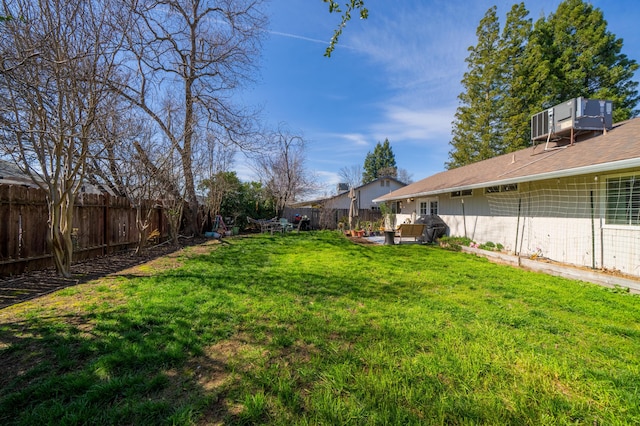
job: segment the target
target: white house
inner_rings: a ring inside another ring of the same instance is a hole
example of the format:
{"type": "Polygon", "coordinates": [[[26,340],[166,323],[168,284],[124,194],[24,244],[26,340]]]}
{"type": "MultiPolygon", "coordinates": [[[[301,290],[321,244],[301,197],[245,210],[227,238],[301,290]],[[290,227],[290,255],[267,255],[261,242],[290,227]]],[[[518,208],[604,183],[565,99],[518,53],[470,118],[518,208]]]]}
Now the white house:
{"type": "Polygon", "coordinates": [[[447,223],[449,236],[466,236],[479,243],[493,242],[502,244],[508,251],[525,256],[545,257],[563,263],[617,271],[640,277],[640,117],[614,125],[610,131],[587,131],[573,135],[573,140],[561,139],[555,142],[538,144],[525,149],[436,174],[377,198],[373,202],[394,204],[398,212],[396,223],[401,223],[418,215],[437,214],[447,223]]]}
{"type": "MultiPolygon", "coordinates": [[[[392,177],[380,177],[366,184],[354,188],[356,199],[356,208],[360,210],[363,209],[372,209],[376,210],[379,208],[377,203],[373,202],[374,199],[390,193],[407,185],[392,177]]],[[[293,207],[314,207],[322,205],[323,207],[331,209],[349,209],[351,200],[349,197],[349,189],[345,187],[341,192],[334,196],[316,200],[299,202],[291,205],[293,207]]]]}

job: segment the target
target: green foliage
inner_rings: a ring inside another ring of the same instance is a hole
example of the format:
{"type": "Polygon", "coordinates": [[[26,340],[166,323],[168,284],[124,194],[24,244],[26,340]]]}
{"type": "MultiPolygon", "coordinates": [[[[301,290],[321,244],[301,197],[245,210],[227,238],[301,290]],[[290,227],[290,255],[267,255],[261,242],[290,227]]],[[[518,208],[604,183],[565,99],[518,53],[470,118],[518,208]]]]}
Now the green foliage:
{"type": "Polygon", "coordinates": [[[53,294],[3,310],[0,319],[0,422],[4,425],[33,424],[259,424],[272,425],[295,424],[489,424],[493,425],[576,424],[639,424],[640,408],[637,402],[640,341],[640,297],[612,292],[598,286],[494,264],[485,259],[422,245],[359,246],[333,231],[275,235],[262,234],[181,253],[179,267],[145,276],[130,274],[76,287],[74,293],[53,294]]]}
{"type": "Polygon", "coordinates": [[[446,249],[454,251],[461,251],[461,247],[464,246],[468,247],[472,243],[471,239],[466,237],[450,236],[445,235],[438,239],[440,246],[446,249]]]}
{"type": "MultiPolygon", "coordinates": [[[[275,214],[275,208],[270,198],[266,195],[263,187],[260,182],[241,182],[237,176],[236,172],[220,172],[211,178],[204,180],[200,183],[199,188],[208,191],[208,199],[212,204],[218,203],[217,212],[224,217],[229,217],[233,219],[233,224],[243,229],[248,223],[247,217],[258,218],[272,218],[275,214]]],[[[212,208],[214,215],[216,209],[212,208]]]]}
{"type": "Polygon", "coordinates": [[[447,167],[454,168],[527,147],[530,142],[530,116],[544,109],[576,97],[613,100],[614,123],[636,116],[638,112],[635,108],[640,100],[637,89],[638,83],[631,80],[638,67],[637,62],[621,53],[622,41],[609,32],[601,10],[581,0],[565,0],[559,4],[556,12],[539,19],[533,26],[523,3],[515,4],[507,15],[504,28],[501,34],[495,6],[488,10],[477,28],[477,45],[469,48],[468,69],[462,80],[464,90],[459,96],[460,102],[453,125],[451,145],[447,167]]]}
{"type": "Polygon", "coordinates": [[[501,81],[501,62],[497,60],[496,53],[499,49],[499,24],[495,5],[486,12],[477,29],[478,45],[469,48],[470,53],[466,60],[469,67],[462,80],[465,91],[459,95],[460,105],[456,111],[451,144],[453,148],[449,155],[451,160],[446,164],[449,169],[493,157],[501,148],[500,144],[501,140],[498,127],[500,94],[503,88],[501,81]]]}
{"type": "Polygon", "coordinates": [[[607,24],[601,10],[581,0],[566,0],[559,4],[557,11],[545,19],[541,18],[536,24],[530,41],[527,47],[527,59],[536,64],[531,66],[534,75],[545,76],[540,85],[541,95],[538,99],[539,110],[579,96],[590,98],[614,100],[614,122],[625,120],[638,114],[635,108],[640,98],[637,91],[638,83],[631,80],[638,67],[638,63],[621,53],[623,41],[607,30],[607,24]]]}
{"type": "Polygon", "coordinates": [[[330,57],[338,43],[340,37],[347,24],[351,19],[352,12],[357,11],[360,19],[368,19],[368,10],[365,6],[364,0],[349,0],[345,5],[344,11],[342,10],[338,1],[334,0],[321,0],[325,3],[328,3],[329,13],[342,13],[341,20],[331,39],[328,47],[326,48],[324,56],[330,57]]]}
{"type": "Polygon", "coordinates": [[[364,162],[362,183],[365,184],[383,176],[388,176],[397,177],[396,159],[388,139],[385,139],[384,143],[377,142],[373,152],[368,152],[364,162]]]}

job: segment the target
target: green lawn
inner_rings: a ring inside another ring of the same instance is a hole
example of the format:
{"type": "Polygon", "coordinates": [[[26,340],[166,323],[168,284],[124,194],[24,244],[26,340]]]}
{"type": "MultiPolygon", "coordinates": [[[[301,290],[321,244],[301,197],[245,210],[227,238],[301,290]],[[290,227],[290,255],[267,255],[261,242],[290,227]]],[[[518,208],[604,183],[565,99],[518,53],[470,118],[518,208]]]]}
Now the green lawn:
{"type": "Polygon", "coordinates": [[[187,248],[179,258],[166,259],[112,277],[71,288],[0,311],[0,424],[134,424],[250,424],[307,425],[378,424],[605,425],[640,424],[640,298],[592,285],[496,265],[476,256],[420,245],[358,246],[336,233],[320,232],[230,239],[228,244],[187,248]]]}

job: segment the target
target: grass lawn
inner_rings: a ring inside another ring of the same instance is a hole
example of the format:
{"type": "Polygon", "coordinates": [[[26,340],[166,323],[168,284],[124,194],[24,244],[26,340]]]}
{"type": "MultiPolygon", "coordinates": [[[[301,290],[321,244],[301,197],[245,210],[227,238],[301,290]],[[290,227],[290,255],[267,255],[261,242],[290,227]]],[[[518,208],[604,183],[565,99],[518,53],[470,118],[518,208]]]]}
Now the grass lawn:
{"type": "Polygon", "coordinates": [[[609,425],[640,424],[640,298],[588,284],[492,264],[479,257],[426,246],[358,246],[336,233],[320,232],[230,239],[228,244],[205,244],[107,278],[63,290],[33,301],[0,310],[0,425],[82,424],[234,424],[313,425],[374,424],[609,425]]]}

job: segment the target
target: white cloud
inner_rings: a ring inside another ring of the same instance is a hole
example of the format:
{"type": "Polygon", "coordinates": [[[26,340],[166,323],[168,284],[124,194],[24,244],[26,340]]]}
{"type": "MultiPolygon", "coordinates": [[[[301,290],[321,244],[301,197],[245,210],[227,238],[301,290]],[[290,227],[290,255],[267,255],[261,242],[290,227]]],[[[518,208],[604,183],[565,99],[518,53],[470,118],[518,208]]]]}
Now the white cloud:
{"type": "Polygon", "coordinates": [[[404,106],[397,105],[387,107],[384,114],[384,121],[376,124],[372,127],[372,131],[376,134],[378,139],[383,139],[387,137],[391,140],[418,140],[425,141],[430,140],[445,141],[450,138],[451,130],[451,123],[455,110],[451,108],[433,109],[416,109],[404,106]]]}
{"type": "Polygon", "coordinates": [[[467,47],[475,42],[475,29],[484,11],[479,14],[476,21],[475,13],[461,13],[461,8],[482,10],[472,5],[463,5],[459,2],[419,1],[387,2],[392,11],[386,14],[383,6],[378,7],[380,14],[375,14],[375,8],[370,8],[372,12],[366,25],[357,33],[347,32],[349,44],[359,50],[364,52],[376,63],[380,64],[388,74],[389,82],[398,88],[409,88],[439,82],[450,81],[453,74],[462,77],[465,67],[464,59],[467,54],[467,47]],[[460,16],[472,16],[468,23],[460,23],[460,16]]]}
{"type": "Polygon", "coordinates": [[[357,133],[347,133],[345,134],[334,134],[333,136],[350,142],[356,146],[368,146],[369,142],[365,135],[357,133]]]}
{"type": "Polygon", "coordinates": [[[338,173],[327,171],[316,171],[315,174],[321,182],[322,182],[328,185],[335,185],[340,182],[340,178],[338,174],[338,173]]]}

